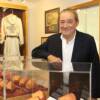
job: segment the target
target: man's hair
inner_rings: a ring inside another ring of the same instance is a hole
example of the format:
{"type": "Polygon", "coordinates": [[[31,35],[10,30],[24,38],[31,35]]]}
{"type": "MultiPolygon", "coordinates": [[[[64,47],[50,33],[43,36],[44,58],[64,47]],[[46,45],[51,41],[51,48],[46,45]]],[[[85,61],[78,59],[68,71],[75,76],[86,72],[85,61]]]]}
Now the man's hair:
{"type": "Polygon", "coordinates": [[[75,17],[75,19],[78,23],[79,21],[78,15],[76,11],[72,9],[70,9],[66,8],[68,9],[64,9],[60,12],[62,13],[67,12],[71,12],[75,17]]]}

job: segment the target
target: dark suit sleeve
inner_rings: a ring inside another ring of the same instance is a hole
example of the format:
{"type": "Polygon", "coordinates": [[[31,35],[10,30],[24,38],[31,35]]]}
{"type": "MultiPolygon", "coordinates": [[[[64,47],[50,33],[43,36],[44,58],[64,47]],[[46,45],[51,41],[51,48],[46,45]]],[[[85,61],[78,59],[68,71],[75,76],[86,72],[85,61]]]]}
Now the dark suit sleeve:
{"type": "Polygon", "coordinates": [[[48,41],[47,41],[41,45],[37,47],[32,50],[32,58],[35,58],[33,57],[38,58],[42,58],[47,59],[48,55],[49,55],[48,48],[48,41]]]}
{"type": "Polygon", "coordinates": [[[100,76],[100,61],[99,57],[96,46],[94,39],[92,39],[91,42],[91,51],[90,56],[91,54],[92,68],[92,95],[93,97],[97,97],[100,96],[100,79],[97,77],[100,76]]]}
{"type": "Polygon", "coordinates": [[[92,38],[90,45],[91,45],[91,54],[90,52],[91,56],[91,61],[94,63],[99,63],[99,57],[96,46],[95,40],[92,38]]]}

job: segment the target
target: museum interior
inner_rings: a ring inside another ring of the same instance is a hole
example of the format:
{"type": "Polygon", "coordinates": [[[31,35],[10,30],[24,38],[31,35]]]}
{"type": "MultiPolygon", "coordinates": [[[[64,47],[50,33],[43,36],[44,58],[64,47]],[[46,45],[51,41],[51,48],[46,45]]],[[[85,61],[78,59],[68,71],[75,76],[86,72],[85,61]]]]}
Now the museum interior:
{"type": "MultiPolygon", "coordinates": [[[[48,37],[52,36],[52,35],[60,33],[59,25],[60,13],[63,9],[71,9],[75,11],[78,15],[79,21],[79,25],[77,26],[77,30],[82,31],[80,32],[86,33],[94,37],[95,43],[97,48],[97,52],[99,57],[100,58],[100,0],[0,0],[0,100],[94,100],[96,99],[92,99],[92,92],[91,94],[92,86],[91,78],[92,74],[92,62],[71,62],[66,63],[66,67],[71,67],[74,69],[69,71],[60,69],[58,70],[55,68],[59,67],[59,68],[63,66],[62,62],[55,64],[57,63],[52,63],[41,57],[39,58],[32,57],[32,50],[38,46],[44,44],[48,41],[49,41],[48,37]]],[[[100,94],[97,98],[100,100],[100,94]]],[[[99,66],[100,64],[100,59],[99,60],[99,66]]],[[[54,49],[56,48],[51,48],[54,49]]]]}

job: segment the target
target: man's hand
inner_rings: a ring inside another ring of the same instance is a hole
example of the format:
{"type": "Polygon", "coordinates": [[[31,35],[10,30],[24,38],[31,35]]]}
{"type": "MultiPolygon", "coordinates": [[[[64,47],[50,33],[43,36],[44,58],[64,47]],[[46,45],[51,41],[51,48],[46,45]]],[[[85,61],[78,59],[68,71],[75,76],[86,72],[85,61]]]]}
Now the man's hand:
{"type": "Polygon", "coordinates": [[[61,68],[62,64],[62,60],[58,57],[51,55],[50,54],[47,58],[49,63],[53,66],[49,68],[53,69],[51,70],[62,70],[62,66],[61,68]]]}
{"type": "Polygon", "coordinates": [[[49,55],[47,58],[50,63],[61,63],[62,61],[60,58],[52,55],[49,55]]]}

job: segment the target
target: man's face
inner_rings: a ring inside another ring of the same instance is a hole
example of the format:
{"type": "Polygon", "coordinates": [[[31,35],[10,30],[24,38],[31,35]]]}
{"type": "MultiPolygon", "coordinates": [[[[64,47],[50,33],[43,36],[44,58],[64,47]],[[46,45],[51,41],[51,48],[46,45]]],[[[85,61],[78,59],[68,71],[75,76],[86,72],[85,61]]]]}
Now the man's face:
{"type": "Polygon", "coordinates": [[[68,11],[61,13],[60,18],[60,31],[65,37],[69,37],[73,35],[75,32],[76,28],[78,24],[78,23],[75,19],[75,15],[71,12],[68,11]]]}

